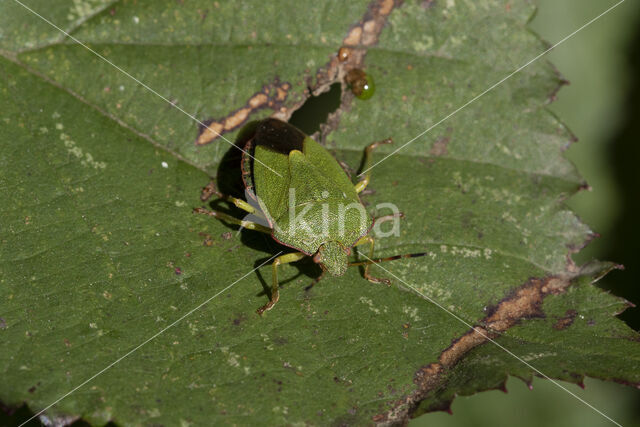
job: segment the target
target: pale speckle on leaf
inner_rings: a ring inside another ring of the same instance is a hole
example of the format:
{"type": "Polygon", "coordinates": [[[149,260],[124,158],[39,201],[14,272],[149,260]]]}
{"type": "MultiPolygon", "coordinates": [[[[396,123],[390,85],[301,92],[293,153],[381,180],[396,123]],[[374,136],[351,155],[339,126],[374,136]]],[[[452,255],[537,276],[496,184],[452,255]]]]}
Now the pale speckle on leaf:
{"type": "Polygon", "coordinates": [[[376,307],[371,299],[364,297],[360,297],[359,300],[364,304],[368,306],[370,310],[374,312],[376,314],[380,314],[380,310],[376,307]]]}

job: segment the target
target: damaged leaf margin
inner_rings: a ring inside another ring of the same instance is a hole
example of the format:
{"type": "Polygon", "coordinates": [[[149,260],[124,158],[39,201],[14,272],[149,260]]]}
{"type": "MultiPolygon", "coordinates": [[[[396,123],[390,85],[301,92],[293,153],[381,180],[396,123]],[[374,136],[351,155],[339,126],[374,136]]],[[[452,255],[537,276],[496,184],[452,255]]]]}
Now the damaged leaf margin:
{"type": "Polygon", "coordinates": [[[302,95],[301,100],[289,105],[285,104],[291,84],[286,82],[280,83],[277,76],[273,82],[251,96],[243,106],[224,117],[216,119],[212,118],[204,121],[205,126],[201,126],[195,144],[200,146],[210,144],[229,132],[237,130],[249,122],[251,115],[265,108],[273,110],[272,117],[287,121],[295,111],[301,107],[311,96],[317,96],[328,91],[333,83],[341,82],[342,88],[341,108],[329,115],[328,123],[321,126],[323,135],[336,128],[339,122],[339,118],[343,111],[348,111],[354,97],[352,93],[346,89],[344,78],[351,69],[363,67],[368,48],[375,46],[391,12],[402,5],[405,0],[375,0],[370,3],[361,19],[350,27],[335,55],[326,63],[318,68],[315,72],[315,81],[310,75],[307,79],[307,88],[302,95]]]}
{"type": "MultiPolygon", "coordinates": [[[[589,277],[587,287],[614,269],[622,269],[622,266],[610,263],[598,263],[588,264],[579,269],[571,262],[565,275],[552,275],[540,278],[531,278],[514,290],[494,306],[487,310],[488,314],[467,332],[453,341],[449,347],[442,351],[437,362],[430,363],[422,367],[415,373],[414,380],[416,390],[393,403],[393,408],[386,412],[374,416],[372,420],[381,425],[405,424],[409,419],[427,412],[438,411],[451,411],[450,407],[454,397],[439,398],[438,393],[446,388],[448,374],[474,349],[491,342],[507,353],[509,349],[494,341],[525,320],[546,317],[543,307],[545,298],[566,293],[569,287],[585,277],[589,277]]],[[[553,329],[561,331],[570,327],[577,314],[576,310],[568,309],[565,316],[557,320],[553,325],[553,329]]],[[[576,383],[582,387],[584,375],[571,374],[576,383]]],[[[640,389],[640,380],[632,382],[613,379],[640,389]]],[[[634,305],[628,301],[620,300],[623,307],[616,314],[634,305]]],[[[530,369],[532,366],[515,355],[509,354],[530,369]]],[[[627,338],[632,341],[640,340],[640,335],[633,333],[627,338]]],[[[545,373],[534,368],[531,373],[548,378],[545,373]]],[[[501,385],[495,388],[506,391],[506,374],[501,385]]],[[[524,379],[531,389],[531,379],[524,379]]]]}

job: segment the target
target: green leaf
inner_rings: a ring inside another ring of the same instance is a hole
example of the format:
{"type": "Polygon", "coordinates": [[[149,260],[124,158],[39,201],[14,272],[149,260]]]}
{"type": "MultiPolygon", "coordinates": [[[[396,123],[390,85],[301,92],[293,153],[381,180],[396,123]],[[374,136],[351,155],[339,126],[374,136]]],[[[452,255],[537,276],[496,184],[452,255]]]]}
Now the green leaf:
{"type": "MultiPolygon", "coordinates": [[[[427,256],[384,263],[375,272],[395,282],[391,288],[368,283],[355,268],[341,278],[326,278],[309,290],[304,289],[319,272],[310,262],[281,267],[285,282],[278,305],[261,319],[254,310],[266,302],[270,267],[250,271],[283,249],[268,237],[190,213],[210,175],[228,177],[225,161],[235,150],[220,138],[204,141],[198,123],[112,66],[47,25],[15,2],[0,2],[0,78],[2,137],[0,148],[0,330],[1,402],[15,407],[25,401],[37,413],[114,362],[118,362],[49,409],[48,416],[81,417],[93,423],[144,424],[348,424],[403,420],[427,411],[446,408],[454,396],[500,387],[510,374],[529,381],[534,371],[431,302],[437,302],[549,377],[577,383],[587,376],[633,384],[640,383],[638,335],[614,317],[629,304],[592,286],[611,264],[574,265],[569,257],[590,238],[590,231],[562,203],[584,183],[561,153],[573,137],[545,108],[562,81],[548,63],[537,61],[372,169],[372,193],[362,197],[372,211],[380,203],[393,203],[405,213],[400,235],[378,240],[379,256],[426,251],[427,256]]],[[[214,125],[249,108],[247,117],[223,135],[234,142],[242,124],[276,113],[286,118],[307,99],[309,86],[318,93],[341,79],[335,55],[353,28],[364,28],[366,57],[352,56],[346,64],[363,66],[376,80],[376,93],[370,101],[357,101],[344,87],[341,106],[317,137],[355,169],[366,143],[392,136],[396,146],[380,147],[376,160],[407,142],[541,52],[545,45],[525,27],[534,10],[527,2],[406,2],[388,10],[389,2],[210,2],[26,1],[27,5],[196,118],[214,125]],[[284,12],[297,11],[296,20],[286,18],[284,12]],[[254,110],[250,100],[265,102],[254,110]]]]}

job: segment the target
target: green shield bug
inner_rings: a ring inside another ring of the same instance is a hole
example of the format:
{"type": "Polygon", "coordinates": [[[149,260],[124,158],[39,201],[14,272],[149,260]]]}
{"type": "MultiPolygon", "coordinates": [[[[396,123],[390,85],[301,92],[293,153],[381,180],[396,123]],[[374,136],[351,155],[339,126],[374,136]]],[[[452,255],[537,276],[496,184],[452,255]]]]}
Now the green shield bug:
{"type": "MultiPolygon", "coordinates": [[[[269,234],[275,241],[297,251],[278,256],[272,264],[272,286],[270,301],[256,311],[259,315],[273,307],[279,299],[278,266],[310,257],[322,268],[322,275],[313,281],[313,285],[327,272],[336,276],[342,276],[348,267],[357,265],[364,266],[364,277],[371,282],[390,284],[390,280],[373,277],[369,273],[370,265],[378,262],[406,257],[420,256],[424,254],[411,254],[373,260],[374,240],[370,232],[375,221],[366,211],[358,196],[368,185],[371,172],[366,172],[363,178],[354,185],[336,159],[322,146],[294,126],[271,117],[259,123],[252,138],[245,145],[241,163],[242,175],[247,194],[257,202],[259,209],[244,200],[222,194],[211,184],[204,189],[203,200],[214,194],[247,212],[264,220],[265,225],[250,221],[241,220],[225,213],[197,207],[194,212],[210,215],[232,224],[269,234]],[[349,262],[352,247],[364,244],[370,245],[369,261],[349,262]]],[[[391,138],[368,145],[365,150],[365,168],[370,167],[372,151],[381,144],[392,143],[391,138]]],[[[376,218],[377,222],[391,219],[402,214],[376,218]]]]}

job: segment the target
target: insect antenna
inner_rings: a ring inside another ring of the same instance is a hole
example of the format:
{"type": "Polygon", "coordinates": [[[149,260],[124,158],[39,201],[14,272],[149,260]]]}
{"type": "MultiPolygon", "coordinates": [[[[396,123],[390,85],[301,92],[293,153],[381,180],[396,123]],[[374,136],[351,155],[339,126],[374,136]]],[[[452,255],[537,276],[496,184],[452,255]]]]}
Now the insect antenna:
{"type": "Polygon", "coordinates": [[[354,266],[363,266],[373,264],[405,258],[413,258],[428,255],[428,253],[424,252],[414,253],[397,255],[383,258],[370,259],[365,261],[350,262],[348,265],[349,267],[354,266]]]}

